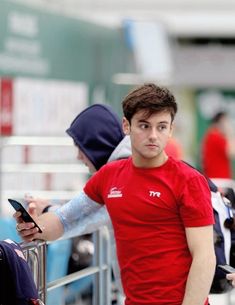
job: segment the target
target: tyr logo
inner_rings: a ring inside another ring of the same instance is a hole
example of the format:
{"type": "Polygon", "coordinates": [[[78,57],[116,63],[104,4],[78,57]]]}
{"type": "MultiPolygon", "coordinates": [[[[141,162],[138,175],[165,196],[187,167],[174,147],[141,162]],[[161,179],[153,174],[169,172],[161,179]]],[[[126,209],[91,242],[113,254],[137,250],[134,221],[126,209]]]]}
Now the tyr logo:
{"type": "Polygon", "coordinates": [[[149,192],[149,196],[152,197],[160,197],[161,193],[160,192],[150,191],[149,192]]]}

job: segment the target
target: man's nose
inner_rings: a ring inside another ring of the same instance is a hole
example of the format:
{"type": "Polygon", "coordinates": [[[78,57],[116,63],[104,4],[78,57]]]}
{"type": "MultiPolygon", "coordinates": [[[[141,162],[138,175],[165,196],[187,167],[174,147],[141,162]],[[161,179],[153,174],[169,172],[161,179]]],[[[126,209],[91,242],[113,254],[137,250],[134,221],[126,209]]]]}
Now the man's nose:
{"type": "Polygon", "coordinates": [[[149,137],[155,139],[158,137],[158,133],[156,129],[155,128],[151,128],[149,133],[149,137]]]}

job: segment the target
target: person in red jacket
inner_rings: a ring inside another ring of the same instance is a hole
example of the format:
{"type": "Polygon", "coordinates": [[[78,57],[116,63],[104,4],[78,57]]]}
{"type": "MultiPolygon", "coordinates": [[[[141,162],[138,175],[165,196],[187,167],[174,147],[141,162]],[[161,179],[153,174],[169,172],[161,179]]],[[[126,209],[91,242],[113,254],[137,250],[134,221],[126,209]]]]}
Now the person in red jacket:
{"type": "Polygon", "coordinates": [[[211,125],[208,129],[203,138],[202,145],[202,169],[204,174],[208,177],[213,178],[217,178],[232,179],[233,175],[232,170],[231,158],[235,155],[235,138],[233,139],[230,131],[231,127],[227,113],[224,111],[220,111],[214,115],[211,121],[211,125]]]}

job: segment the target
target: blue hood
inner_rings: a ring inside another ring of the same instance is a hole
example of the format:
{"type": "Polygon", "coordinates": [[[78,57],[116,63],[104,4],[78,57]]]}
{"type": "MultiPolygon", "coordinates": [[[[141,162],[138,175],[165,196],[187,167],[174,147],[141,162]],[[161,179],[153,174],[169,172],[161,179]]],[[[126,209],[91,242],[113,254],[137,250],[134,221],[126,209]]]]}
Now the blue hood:
{"type": "Polygon", "coordinates": [[[121,122],[118,116],[113,112],[111,108],[105,105],[99,104],[94,104],[83,111],[75,118],[71,125],[66,131],[73,139],[75,143],[88,158],[93,164],[98,171],[108,160],[113,151],[123,138],[124,136],[122,129],[121,122]]]}

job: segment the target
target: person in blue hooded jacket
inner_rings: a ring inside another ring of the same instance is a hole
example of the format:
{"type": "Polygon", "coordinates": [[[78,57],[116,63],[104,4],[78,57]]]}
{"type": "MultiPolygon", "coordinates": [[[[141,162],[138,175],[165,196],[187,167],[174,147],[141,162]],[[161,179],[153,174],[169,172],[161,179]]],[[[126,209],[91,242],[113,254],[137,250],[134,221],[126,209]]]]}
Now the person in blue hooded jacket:
{"type": "MultiPolygon", "coordinates": [[[[101,104],[94,104],[88,107],[77,115],[66,132],[73,140],[74,144],[77,148],[77,159],[83,162],[89,168],[89,173],[92,174],[101,168],[106,163],[117,159],[126,158],[131,154],[130,141],[128,136],[124,136],[120,120],[116,113],[109,106],[101,104]]],[[[30,195],[27,194],[25,198],[27,203],[34,202],[36,205],[37,213],[40,214],[56,207],[47,200],[38,198],[34,198],[30,195]]]]}
{"type": "Polygon", "coordinates": [[[82,161],[88,166],[91,173],[92,173],[100,169],[109,159],[114,150],[124,137],[120,120],[116,114],[112,111],[110,107],[105,105],[99,104],[94,104],[83,111],[75,118],[71,125],[66,131],[72,138],[79,151],[78,158],[82,161]]]}
{"type": "MultiPolygon", "coordinates": [[[[105,163],[115,160],[128,157],[131,153],[131,149],[129,136],[124,136],[122,129],[121,121],[115,112],[114,113],[110,106],[100,104],[93,104],[78,114],[66,131],[69,136],[73,139],[74,143],[78,150],[77,159],[83,162],[88,167],[90,174],[92,174],[101,168],[105,163]]],[[[113,271],[117,287],[120,292],[123,293],[118,264],[116,256],[116,250],[111,221],[105,206],[90,214],[82,218],[77,226],[65,233],[63,237],[67,238],[87,234],[93,232],[102,226],[107,225],[110,235],[112,256],[111,256],[113,271]]],[[[29,204],[29,210],[36,209],[38,214],[39,214],[58,208],[48,200],[36,198],[27,195],[25,199],[29,204]]]]}

